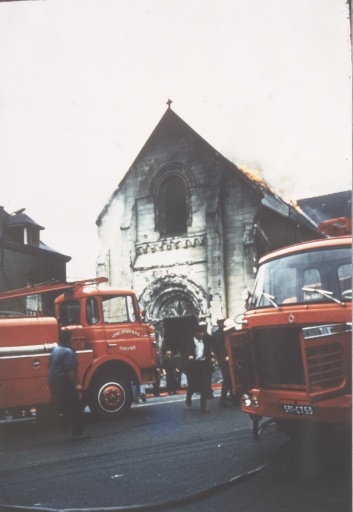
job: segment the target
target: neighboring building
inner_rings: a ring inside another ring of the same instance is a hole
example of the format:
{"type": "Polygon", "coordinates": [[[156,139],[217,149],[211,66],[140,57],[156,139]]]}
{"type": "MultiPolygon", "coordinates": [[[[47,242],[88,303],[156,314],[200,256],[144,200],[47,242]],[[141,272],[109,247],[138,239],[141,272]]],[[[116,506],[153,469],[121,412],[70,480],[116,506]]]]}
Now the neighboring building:
{"type": "Polygon", "coordinates": [[[313,222],[317,225],[331,219],[345,217],[351,220],[352,216],[352,191],[344,191],[316,197],[304,198],[297,201],[298,206],[302,209],[305,214],[311,218],[313,222]]]}
{"type": "Polygon", "coordinates": [[[352,233],[352,191],[343,191],[322,196],[314,197],[298,200],[297,204],[302,210],[307,215],[315,222],[318,231],[328,237],[346,235],[352,233]]]}
{"type": "MultiPolygon", "coordinates": [[[[55,251],[43,243],[40,239],[40,231],[45,229],[23,213],[24,209],[10,214],[0,205],[0,292],[12,290],[53,280],[62,282],[66,282],[66,264],[71,258],[55,251]]],[[[9,303],[1,302],[0,311],[19,312],[33,314],[38,310],[49,308],[53,298],[49,295],[42,301],[40,297],[34,296],[23,304],[19,301],[9,303]]]]}
{"type": "Polygon", "coordinates": [[[97,219],[98,231],[102,246],[97,265],[97,274],[108,278],[112,286],[133,288],[148,316],[157,328],[162,341],[173,350],[178,347],[185,331],[196,319],[205,318],[209,325],[215,325],[219,313],[233,318],[244,311],[244,292],[253,285],[258,258],[267,252],[292,243],[322,237],[316,230],[316,225],[299,209],[283,200],[253,173],[237,166],[225,158],[204,140],[169,107],[97,219]]]}

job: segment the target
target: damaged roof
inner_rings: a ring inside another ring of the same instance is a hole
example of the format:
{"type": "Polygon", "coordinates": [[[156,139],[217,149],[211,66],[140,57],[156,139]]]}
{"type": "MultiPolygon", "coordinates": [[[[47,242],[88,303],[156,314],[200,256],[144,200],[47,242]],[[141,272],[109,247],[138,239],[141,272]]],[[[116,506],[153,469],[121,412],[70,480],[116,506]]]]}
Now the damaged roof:
{"type": "MultiPolygon", "coordinates": [[[[238,177],[244,181],[260,196],[262,205],[287,218],[289,218],[307,226],[310,229],[316,230],[317,223],[315,219],[311,217],[310,212],[306,210],[298,203],[284,200],[264,181],[259,171],[249,169],[244,166],[240,166],[235,164],[221,154],[204,139],[171,109],[170,105],[150,135],[131,166],[127,171],[117,187],[96,220],[96,224],[99,225],[103,216],[122,185],[138,160],[145,150],[155,139],[160,137],[168,127],[174,127],[178,126],[178,129],[182,129],[196,137],[211,149],[224,164],[224,167],[236,173],[238,177]]],[[[217,186],[210,188],[209,195],[213,197],[217,194],[217,186]]],[[[217,199],[214,197],[213,202],[217,199]]]]}

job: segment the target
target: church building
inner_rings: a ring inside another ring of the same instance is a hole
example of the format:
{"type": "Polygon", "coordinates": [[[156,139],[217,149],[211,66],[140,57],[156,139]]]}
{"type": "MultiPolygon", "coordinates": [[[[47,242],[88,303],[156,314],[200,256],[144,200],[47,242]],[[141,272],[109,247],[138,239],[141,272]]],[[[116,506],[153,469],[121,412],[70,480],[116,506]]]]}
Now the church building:
{"type": "Polygon", "coordinates": [[[97,263],[97,275],[107,277],[112,287],[133,288],[147,317],[156,327],[162,344],[173,350],[178,348],[185,332],[199,319],[206,321],[211,330],[220,314],[233,319],[244,312],[246,290],[253,286],[258,259],[269,251],[294,243],[321,237],[314,224],[298,207],[286,202],[253,173],[236,165],[220,154],[175,113],[168,101],[168,108],[97,219],[98,232],[101,243],[101,249],[97,263]]]}

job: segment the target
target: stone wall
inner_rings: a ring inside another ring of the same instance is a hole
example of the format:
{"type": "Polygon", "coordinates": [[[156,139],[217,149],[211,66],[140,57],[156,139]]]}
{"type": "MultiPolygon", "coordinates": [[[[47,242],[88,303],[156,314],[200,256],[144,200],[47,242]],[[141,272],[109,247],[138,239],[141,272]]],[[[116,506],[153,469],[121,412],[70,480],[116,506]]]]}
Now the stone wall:
{"type": "Polygon", "coordinates": [[[254,219],[258,211],[258,199],[249,187],[245,185],[242,181],[234,179],[234,176],[228,175],[225,182],[224,199],[224,234],[225,242],[224,247],[225,273],[225,277],[227,284],[227,294],[228,316],[233,318],[238,314],[244,312],[244,301],[243,294],[244,290],[253,286],[255,275],[254,269],[255,265],[252,239],[252,235],[254,227],[254,219]]]}
{"type": "Polygon", "coordinates": [[[253,283],[253,255],[251,241],[254,218],[257,212],[257,200],[249,185],[242,181],[234,170],[228,171],[225,159],[194,132],[181,122],[176,122],[171,116],[170,123],[156,129],[126,175],[104,211],[99,227],[99,235],[102,242],[102,248],[98,262],[98,274],[108,276],[111,285],[132,287],[150,318],[155,322],[161,322],[166,316],[171,317],[193,316],[206,319],[210,326],[215,325],[218,314],[233,317],[244,310],[242,291],[253,283]],[[161,195],[164,185],[171,176],[176,176],[185,187],[185,201],[187,212],[187,225],[184,233],[163,236],[163,203],[161,195]]]}

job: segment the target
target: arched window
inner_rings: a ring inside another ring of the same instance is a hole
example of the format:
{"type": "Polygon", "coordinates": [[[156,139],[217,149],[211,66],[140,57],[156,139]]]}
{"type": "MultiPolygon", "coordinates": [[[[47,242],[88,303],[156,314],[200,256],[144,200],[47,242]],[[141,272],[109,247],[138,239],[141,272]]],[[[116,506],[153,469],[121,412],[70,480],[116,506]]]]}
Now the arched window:
{"type": "Polygon", "coordinates": [[[187,232],[187,207],[186,188],[183,180],[178,176],[173,175],[167,178],[162,184],[159,191],[160,217],[160,231],[162,236],[170,236],[183,234],[187,232]]]}

